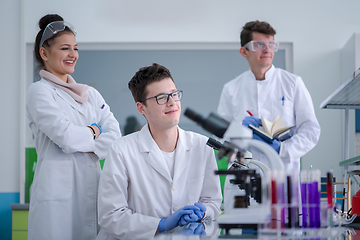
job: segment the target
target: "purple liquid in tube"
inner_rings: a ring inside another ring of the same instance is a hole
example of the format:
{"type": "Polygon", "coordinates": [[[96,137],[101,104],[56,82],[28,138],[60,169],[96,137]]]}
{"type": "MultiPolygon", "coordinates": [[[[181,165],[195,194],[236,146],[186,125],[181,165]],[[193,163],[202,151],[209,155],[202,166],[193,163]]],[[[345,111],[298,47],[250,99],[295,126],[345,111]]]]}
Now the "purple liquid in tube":
{"type": "Polygon", "coordinates": [[[307,183],[301,183],[301,193],[302,211],[302,228],[305,228],[309,226],[309,215],[308,210],[307,193],[307,183]]]}
{"type": "Polygon", "coordinates": [[[310,222],[309,227],[312,228],[320,228],[321,223],[320,216],[320,199],[319,182],[315,180],[313,180],[313,182],[308,184],[309,202],[309,208],[310,222]]]}
{"type": "Polygon", "coordinates": [[[278,185],[278,201],[281,205],[282,206],[281,209],[280,218],[281,224],[281,228],[285,228],[286,227],[285,223],[285,219],[286,209],[284,206],[285,206],[285,192],[284,194],[285,189],[284,182],[280,182],[278,185]]]}

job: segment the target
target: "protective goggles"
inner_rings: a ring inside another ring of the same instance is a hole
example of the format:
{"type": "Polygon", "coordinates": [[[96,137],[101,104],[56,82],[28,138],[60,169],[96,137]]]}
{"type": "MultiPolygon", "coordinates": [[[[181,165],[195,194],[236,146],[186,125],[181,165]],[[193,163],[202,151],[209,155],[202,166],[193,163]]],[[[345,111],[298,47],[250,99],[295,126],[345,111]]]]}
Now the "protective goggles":
{"type": "Polygon", "coordinates": [[[55,21],[50,23],[46,26],[46,27],[42,35],[40,43],[40,48],[42,47],[44,42],[52,37],[56,34],[61,31],[64,31],[66,28],[67,27],[71,30],[74,35],[76,36],[76,31],[74,27],[69,23],[62,21],[55,21]]]}
{"type": "Polygon", "coordinates": [[[266,49],[266,48],[270,48],[268,49],[274,52],[277,52],[279,47],[279,42],[271,41],[251,41],[244,45],[244,47],[251,51],[262,51],[266,49]]]}

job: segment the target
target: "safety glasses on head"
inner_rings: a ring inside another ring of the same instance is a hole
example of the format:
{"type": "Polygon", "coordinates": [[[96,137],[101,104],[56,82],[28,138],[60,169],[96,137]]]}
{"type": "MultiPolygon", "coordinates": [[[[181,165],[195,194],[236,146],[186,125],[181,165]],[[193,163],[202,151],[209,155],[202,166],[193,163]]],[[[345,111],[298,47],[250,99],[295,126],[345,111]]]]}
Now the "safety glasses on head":
{"type": "Polygon", "coordinates": [[[243,46],[247,49],[251,51],[262,51],[266,49],[267,48],[272,51],[275,52],[277,52],[279,47],[279,42],[271,41],[251,41],[246,44],[243,46]]]}
{"type": "Polygon", "coordinates": [[[44,30],[44,31],[41,38],[40,44],[40,48],[43,46],[44,42],[52,37],[56,34],[61,31],[64,31],[67,26],[76,37],[76,31],[74,27],[71,24],[64,21],[55,21],[50,23],[49,23],[44,30]]]}

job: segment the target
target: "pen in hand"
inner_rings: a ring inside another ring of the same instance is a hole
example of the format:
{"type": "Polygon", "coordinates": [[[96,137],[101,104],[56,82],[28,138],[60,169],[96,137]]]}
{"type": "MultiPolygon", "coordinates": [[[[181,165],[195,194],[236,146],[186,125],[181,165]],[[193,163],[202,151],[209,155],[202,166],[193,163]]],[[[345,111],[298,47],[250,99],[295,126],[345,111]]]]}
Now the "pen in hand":
{"type": "MultiPolygon", "coordinates": [[[[253,115],[248,109],[247,112],[250,116],[254,116],[253,115]]],[[[259,125],[260,126],[262,126],[261,122],[259,125]]]]}

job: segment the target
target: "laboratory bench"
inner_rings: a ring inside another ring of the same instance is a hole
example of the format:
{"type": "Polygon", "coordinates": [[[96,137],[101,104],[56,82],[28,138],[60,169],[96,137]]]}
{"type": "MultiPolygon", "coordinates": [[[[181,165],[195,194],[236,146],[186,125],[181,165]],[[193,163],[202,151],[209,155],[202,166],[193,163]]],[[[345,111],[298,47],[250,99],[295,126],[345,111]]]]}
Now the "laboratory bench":
{"type": "MultiPolygon", "coordinates": [[[[273,234],[264,234],[258,235],[254,233],[254,231],[249,230],[245,230],[244,229],[245,233],[241,233],[241,229],[233,229],[230,234],[226,235],[224,230],[218,228],[216,221],[212,221],[211,224],[206,226],[205,229],[206,235],[203,231],[203,234],[197,234],[193,233],[184,227],[179,227],[175,228],[172,232],[164,234],[159,234],[153,238],[156,240],[178,240],[207,239],[211,240],[220,239],[260,239],[267,240],[280,239],[284,240],[289,239],[315,239],[317,240],[324,239],[341,240],[360,239],[360,223],[352,224],[344,226],[332,228],[331,233],[334,235],[330,237],[325,235],[330,232],[328,228],[323,228],[315,230],[319,232],[321,236],[315,236],[313,232],[312,235],[304,236],[281,236],[273,234]]],[[[298,231],[301,229],[293,229],[298,231]]]]}
{"type": "MultiPolygon", "coordinates": [[[[251,230],[244,230],[245,232],[240,232],[241,230],[236,229],[230,230],[230,235],[226,235],[224,230],[219,228],[217,223],[214,221],[208,221],[205,223],[195,223],[190,226],[178,227],[169,232],[155,236],[153,240],[184,240],[207,239],[211,240],[220,239],[262,239],[266,240],[277,239],[311,239],[308,237],[304,238],[300,237],[286,237],[282,236],[279,238],[273,235],[257,235],[251,230]],[[199,227],[203,227],[200,235],[196,232],[199,227]]],[[[13,216],[12,225],[13,225],[12,236],[13,240],[27,240],[28,216],[29,204],[12,204],[11,208],[13,212],[13,216]]],[[[327,239],[339,240],[346,239],[360,239],[360,223],[353,223],[343,227],[336,227],[333,229],[338,229],[336,236],[327,239]]],[[[315,239],[326,239],[321,237],[315,239]]]]}

